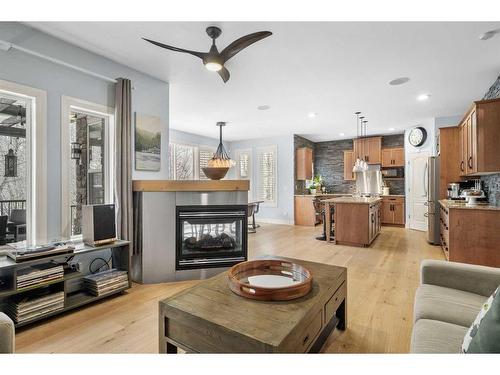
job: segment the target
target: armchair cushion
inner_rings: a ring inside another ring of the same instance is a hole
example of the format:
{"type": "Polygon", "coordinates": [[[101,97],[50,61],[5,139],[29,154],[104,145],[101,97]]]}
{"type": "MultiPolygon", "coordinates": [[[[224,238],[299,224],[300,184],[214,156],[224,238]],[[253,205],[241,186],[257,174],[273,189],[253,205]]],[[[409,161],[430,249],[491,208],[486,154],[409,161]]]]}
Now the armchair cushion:
{"type": "Polygon", "coordinates": [[[500,268],[496,268],[462,263],[441,261],[437,260],[424,260],[421,264],[421,283],[434,285],[448,288],[461,290],[466,292],[473,293],[488,297],[493,293],[500,283],[500,268]]]}
{"type": "Polygon", "coordinates": [[[486,297],[480,295],[453,289],[433,285],[423,284],[418,289],[415,296],[414,315],[414,321],[421,319],[432,319],[468,327],[472,324],[478,312],[487,299],[486,297]]]}
{"type": "Polygon", "coordinates": [[[411,342],[411,353],[460,353],[460,349],[463,338],[468,328],[461,326],[436,320],[420,319],[414,325],[411,342]]]}
{"type": "Polygon", "coordinates": [[[14,324],[10,318],[6,315],[0,311],[0,353],[14,353],[14,324]]]}

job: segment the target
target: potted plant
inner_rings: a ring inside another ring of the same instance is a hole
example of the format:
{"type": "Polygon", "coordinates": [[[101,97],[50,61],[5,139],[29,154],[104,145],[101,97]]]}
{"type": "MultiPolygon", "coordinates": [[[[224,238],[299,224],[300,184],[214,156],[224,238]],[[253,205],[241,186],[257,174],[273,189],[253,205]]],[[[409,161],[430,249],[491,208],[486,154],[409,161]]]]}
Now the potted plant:
{"type": "Polygon", "coordinates": [[[310,194],[316,194],[316,193],[318,189],[321,190],[322,183],[322,179],[321,175],[316,175],[313,179],[313,181],[311,185],[309,187],[310,194]]]}

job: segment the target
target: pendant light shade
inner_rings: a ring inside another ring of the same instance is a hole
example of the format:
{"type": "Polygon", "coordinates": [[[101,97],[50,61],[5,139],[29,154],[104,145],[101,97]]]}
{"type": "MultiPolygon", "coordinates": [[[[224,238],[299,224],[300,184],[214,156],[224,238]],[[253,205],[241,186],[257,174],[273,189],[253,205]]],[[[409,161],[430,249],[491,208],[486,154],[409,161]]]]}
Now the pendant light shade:
{"type": "Polygon", "coordinates": [[[217,122],[216,126],[219,126],[220,130],[220,141],[215,153],[211,159],[207,163],[208,167],[215,168],[229,168],[235,165],[235,163],[229,156],[223,144],[222,137],[222,128],[227,124],[224,122],[217,122]]]}

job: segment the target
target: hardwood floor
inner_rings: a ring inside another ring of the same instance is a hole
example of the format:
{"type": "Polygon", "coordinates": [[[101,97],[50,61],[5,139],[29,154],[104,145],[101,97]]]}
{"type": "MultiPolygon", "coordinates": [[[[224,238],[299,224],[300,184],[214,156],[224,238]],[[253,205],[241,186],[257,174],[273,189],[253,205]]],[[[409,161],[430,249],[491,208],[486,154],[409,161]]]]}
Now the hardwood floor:
{"type": "MultiPolygon", "coordinates": [[[[348,326],[346,332],[334,331],[322,350],[329,353],[408,353],[412,324],[413,297],[419,282],[419,263],[424,258],[445,259],[439,247],[426,244],[425,233],[394,227],[383,227],[380,234],[369,249],[334,245],[315,240],[315,236],[320,234],[321,228],[263,224],[256,234],[249,234],[250,259],[262,254],[273,254],[348,267],[348,326]]],[[[22,353],[158,353],[157,327],[158,301],[194,284],[195,280],[190,282],[149,285],[135,285],[123,295],[117,296],[18,331],[16,335],[16,351],[22,353]]]]}

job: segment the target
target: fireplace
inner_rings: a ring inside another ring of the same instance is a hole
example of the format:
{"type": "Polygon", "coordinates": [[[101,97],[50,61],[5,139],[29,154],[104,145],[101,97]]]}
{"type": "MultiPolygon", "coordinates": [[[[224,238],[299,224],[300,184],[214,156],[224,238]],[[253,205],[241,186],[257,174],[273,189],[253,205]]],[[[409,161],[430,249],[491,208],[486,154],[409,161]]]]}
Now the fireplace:
{"type": "Polygon", "coordinates": [[[247,259],[247,205],[221,205],[215,206],[203,205],[195,206],[176,206],[176,270],[196,269],[218,267],[228,267],[247,259]]]}

